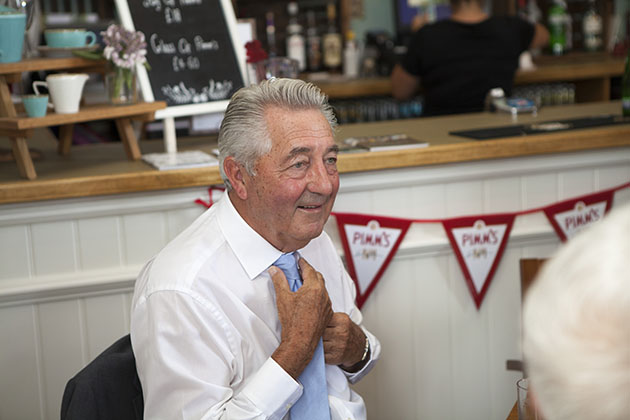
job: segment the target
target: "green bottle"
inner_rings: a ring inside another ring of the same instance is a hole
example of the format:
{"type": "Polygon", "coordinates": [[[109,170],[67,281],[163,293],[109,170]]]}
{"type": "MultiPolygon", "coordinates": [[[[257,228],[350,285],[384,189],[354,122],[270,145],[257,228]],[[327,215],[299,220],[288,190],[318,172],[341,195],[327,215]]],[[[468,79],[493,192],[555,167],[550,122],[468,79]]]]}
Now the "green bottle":
{"type": "Polygon", "coordinates": [[[622,80],[622,115],[625,117],[630,117],[630,47],[626,57],[625,65],[625,69],[624,74],[622,80]]]}
{"type": "Polygon", "coordinates": [[[566,30],[565,26],[567,22],[567,12],[563,1],[559,0],[554,0],[553,4],[549,10],[548,15],[550,38],[550,46],[551,50],[554,55],[561,55],[565,53],[567,48],[566,30]]]}

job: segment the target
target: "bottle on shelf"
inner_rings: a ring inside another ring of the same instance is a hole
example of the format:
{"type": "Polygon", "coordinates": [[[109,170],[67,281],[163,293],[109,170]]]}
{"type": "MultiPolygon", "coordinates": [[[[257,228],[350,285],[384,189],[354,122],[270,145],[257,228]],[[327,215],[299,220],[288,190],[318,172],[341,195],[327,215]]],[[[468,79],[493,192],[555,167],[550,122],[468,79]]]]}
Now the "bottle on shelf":
{"type": "Polygon", "coordinates": [[[552,5],[548,13],[548,18],[550,37],[550,46],[551,50],[554,55],[561,55],[567,52],[568,48],[568,40],[567,40],[569,16],[567,12],[566,3],[562,0],[554,0],[552,5]]]}
{"type": "Polygon", "coordinates": [[[346,43],[344,48],[343,67],[343,73],[345,77],[352,78],[356,78],[359,76],[360,60],[360,51],[353,31],[349,30],[346,36],[346,43]]]}
{"type": "Polygon", "coordinates": [[[269,57],[273,57],[277,56],[276,36],[275,32],[276,30],[274,20],[274,12],[266,12],[266,32],[268,48],[269,53],[269,57]]]}
{"type": "Polygon", "coordinates": [[[597,51],[601,49],[603,42],[602,37],[603,27],[602,18],[597,10],[595,0],[589,0],[587,8],[582,21],[582,28],[584,48],[587,51],[597,51]]]}
{"type": "Polygon", "coordinates": [[[342,37],[336,25],[336,9],[334,3],[329,3],[327,6],[327,10],[328,28],[322,39],[323,53],[323,62],[324,66],[328,71],[335,72],[341,69],[342,61],[342,37]]]}
{"type": "Polygon", "coordinates": [[[288,57],[297,61],[299,70],[303,72],[306,68],[306,63],[305,40],[302,31],[302,27],[299,23],[298,18],[298,14],[299,10],[297,2],[293,1],[288,3],[287,8],[289,16],[289,22],[287,26],[287,36],[286,41],[287,57],[288,57]]]}
{"type": "Polygon", "coordinates": [[[322,64],[322,42],[317,29],[315,13],[312,9],[307,12],[306,50],[308,70],[314,72],[321,70],[322,64]]]}
{"type": "Polygon", "coordinates": [[[629,48],[626,57],[624,74],[622,80],[622,115],[625,117],[630,117],[630,50],[629,48]]]}

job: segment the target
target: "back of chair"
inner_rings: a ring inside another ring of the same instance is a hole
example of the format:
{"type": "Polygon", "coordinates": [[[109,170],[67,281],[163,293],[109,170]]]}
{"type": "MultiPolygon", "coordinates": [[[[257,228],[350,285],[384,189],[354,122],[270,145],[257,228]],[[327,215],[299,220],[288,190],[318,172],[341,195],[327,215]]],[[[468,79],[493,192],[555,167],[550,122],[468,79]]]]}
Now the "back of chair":
{"type": "Polygon", "coordinates": [[[543,264],[547,259],[530,258],[520,259],[521,294],[521,299],[523,302],[528,288],[533,282],[535,278],[543,264]]]}
{"type": "Polygon", "coordinates": [[[127,420],[141,420],[143,416],[143,396],[140,382],[137,374],[135,360],[131,345],[130,336],[126,335],[117,341],[98,356],[68,382],[63,395],[61,411],[61,420],[107,419],[127,420]]]}

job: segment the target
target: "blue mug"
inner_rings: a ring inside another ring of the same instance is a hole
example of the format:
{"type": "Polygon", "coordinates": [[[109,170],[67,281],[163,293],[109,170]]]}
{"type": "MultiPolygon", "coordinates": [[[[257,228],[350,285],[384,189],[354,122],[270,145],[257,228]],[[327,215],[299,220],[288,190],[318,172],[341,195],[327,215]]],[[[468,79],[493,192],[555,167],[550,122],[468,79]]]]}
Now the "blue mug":
{"type": "Polygon", "coordinates": [[[48,29],[44,31],[45,42],[49,47],[56,48],[81,48],[95,44],[97,38],[95,33],[84,29],[48,29]]]}
{"type": "Polygon", "coordinates": [[[22,96],[22,101],[27,115],[32,118],[39,117],[44,117],[47,111],[49,98],[48,95],[38,95],[26,95],[22,96]]]}
{"type": "Polygon", "coordinates": [[[20,61],[22,57],[22,51],[25,31],[26,19],[26,14],[5,6],[0,6],[0,63],[7,63],[20,61]]]}

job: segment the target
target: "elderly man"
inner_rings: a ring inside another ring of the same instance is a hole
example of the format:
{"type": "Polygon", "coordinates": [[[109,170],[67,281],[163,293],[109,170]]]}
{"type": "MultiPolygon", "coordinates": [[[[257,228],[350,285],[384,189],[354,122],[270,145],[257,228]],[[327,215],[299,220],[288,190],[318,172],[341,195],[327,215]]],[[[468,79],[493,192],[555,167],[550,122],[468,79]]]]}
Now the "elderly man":
{"type": "Polygon", "coordinates": [[[524,338],[523,349],[531,384],[544,418],[550,420],[622,420],[630,418],[630,272],[627,267],[630,254],[630,204],[616,208],[600,222],[582,232],[562,247],[554,257],[545,263],[540,274],[527,293],[523,314],[524,338]]]}
{"type": "Polygon", "coordinates": [[[378,340],[361,326],[361,315],[354,303],[355,289],[329,237],[323,231],[338,191],[337,150],[333,137],[334,117],[324,95],[315,87],[300,80],[277,79],[238,90],[229,104],[219,134],[221,173],[229,192],[146,264],[138,279],[132,304],[131,337],[145,399],[145,418],[184,419],[366,419],[364,400],[348,386],[369,372],[381,353],[378,340]]]}

